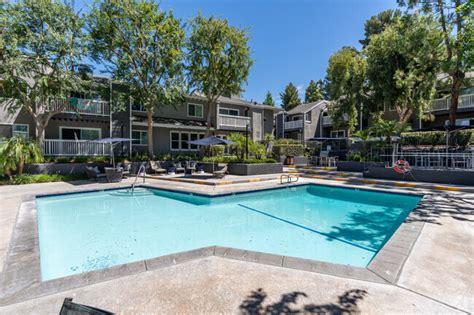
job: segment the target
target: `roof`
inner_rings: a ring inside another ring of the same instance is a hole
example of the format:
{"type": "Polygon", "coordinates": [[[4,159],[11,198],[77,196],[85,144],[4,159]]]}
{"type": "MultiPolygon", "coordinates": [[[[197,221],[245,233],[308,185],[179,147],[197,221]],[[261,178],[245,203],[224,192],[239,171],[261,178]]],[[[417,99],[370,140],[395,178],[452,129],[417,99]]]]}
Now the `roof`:
{"type": "Polygon", "coordinates": [[[10,125],[14,124],[15,121],[19,114],[21,110],[21,107],[15,108],[14,109],[9,111],[6,107],[7,102],[11,101],[11,99],[0,99],[0,124],[6,125],[4,124],[10,125]]]}
{"type": "MultiPolygon", "coordinates": [[[[251,102],[237,98],[232,98],[221,96],[218,98],[218,102],[221,103],[234,105],[247,106],[245,107],[260,108],[275,111],[282,111],[282,109],[278,107],[274,106],[267,105],[256,103],[258,102],[251,102]]],[[[206,100],[207,99],[203,96],[195,93],[195,94],[188,96],[189,98],[202,100],[206,100]]]]}
{"type": "Polygon", "coordinates": [[[329,101],[325,100],[321,100],[319,101],[313,102],[299,105],[292,109],[287,112],[288,115],[301,114],[303,114],[311,110],[316,107],[328,106],[329,105],[329,101]]]}

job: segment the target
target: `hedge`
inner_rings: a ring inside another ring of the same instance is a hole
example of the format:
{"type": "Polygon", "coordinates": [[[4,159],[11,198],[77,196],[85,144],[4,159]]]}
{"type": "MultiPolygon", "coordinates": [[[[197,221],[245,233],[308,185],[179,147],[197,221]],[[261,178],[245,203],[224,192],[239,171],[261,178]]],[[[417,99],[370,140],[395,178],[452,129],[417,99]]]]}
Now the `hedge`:
{"type": "Polygon", "coordinates": [[[217,156],[215,157],[207,157],[203,158],[203,162],[225,163],[234,163],[253,164],[272,163],[276,163],[275,159],[268,158],[256,159],[258,158],[241,159],[235,156],[217,156]]]}
{"type": "Polygon", "coordinates": [[[273,146],[273,154],[276,156],[303,156],[304,154],[304,148],[302,144],[278,144],[273,146]]]}
{"type": "MultiPolygon", "coordinates": [[[[401,142],[402,145],[411,145],[415,146],[420,145],[446,145],[446,132],[442,131],[426,131],[424,132],[410,132],[402,133],[401,136],[402,137],[401,142]]],[[[455,140],[458,145],[464,147],[471,145],[474,145],[474,130],[461,130],[454,133],[455,140]]]]}

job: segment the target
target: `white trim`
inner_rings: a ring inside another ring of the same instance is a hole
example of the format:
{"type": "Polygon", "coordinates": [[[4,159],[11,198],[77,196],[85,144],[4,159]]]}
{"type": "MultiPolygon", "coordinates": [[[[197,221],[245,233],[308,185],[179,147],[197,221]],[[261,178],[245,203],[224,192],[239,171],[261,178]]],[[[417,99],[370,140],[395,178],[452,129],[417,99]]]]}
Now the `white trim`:
{"type": "Polygon", "coordinates": [[[330,138],[338,139],[345,138],[346,136],[346,131],[342,129],[337,129],[339,130],[331,130],[330,133],[330,138]],[[342,130],[343,134],[343,137],[333,137],[332,134],[335,133],[341,132],[342,130]]]}
{"type": "MultiPolygon", "coordinates": [[[[88,130],[98,130],[99,132],[99,139],[102,138],[102,130],[101,128],[97,128],[81,127],[63,126],[59,126],[59,139],[62,140],[62,130],[65,129],[71,129],[88,130]]],[[[71,139],[65,139],[68,140],[73,140],[71,139]]],[[[83,140],[81,139],[80,139],[78,140],[83,140]]],[[[89,141],[94,141],[92,140],[91,140],[89,141]]]]}
{"type": "Polygon", "coordinates": [[[229,116],[240,117],[240,111],[239,109],[231,108],[223,107],[219,107],[219,109],[218,114],[222,116],[229,116]],[[222,109],[229,111],[232,110],[234,111],[237,111],[238,115],[221,114],[220,111],[222,109]]]}
{"type": "MultiPolygon", "coordinates": [[[[25,126],[27,127],[26,134],[26,136],[25,140],[28,140],[29,139],[29,135],[30,131],[29,124],[23,124],[15,123],[13,124],[12,125],[12,136],[16,135],[15,134],[15,129],[14,131],[15,126],[25,126]]],[[[19,134],[21,134],[25,133],[25,132],[19,132],[19,134]]]]}
{"type": "MultiPolygon", "coordinates": [[[[153,123],[153,127],[157,127],[173,129],[177,129],[194,130],[201,130],[205,131],[207,127],[203,126],[193,126],[181,125],[183,126],[172,124],[167,124],[153,123]]],[[[132,125],[135,126],[148,126],[147,122],[133,122],[132,125]]],[[[210,130],[214,130],[213,126],[212,128],[211,126],[210,130]]]]}
{"type": "Polygon", "coordinates": [[[149,145],[147,143],[145,144],[138,143],[140,144],[134,143],[134,140],[141,140],[141,138],[139,139],[134,139],[133,136],[133,132],[135,132],[146,133],[148,138],[148,130],[141,130],[137,129],[133,129],[131,130],[131,134],[130,138],[133,146],[141,146],[141,147],[149,145]]]}
{"type": "Polygon", "coordinates": [[[198,118],[203,118],[204,116],[204,106],[203,104],[193,103],[187,103],[187,117],[198,118]],[[201,107],[201,113],[203,113],[199,116],[195,116],[189,115],[189,107],[190,105],[199,106],[201,107]]]}
{"type": "Polygon", "coordinates": [[[200,135],[204,135],[204,133],[200,132],[186,132],[174,130],[170,130],[169,135],[170,142],[169,143],[169,149],[174,152],[183,151],[187,152],[188,151],[199,151],[199,147],[198,145],[196,149],[191,149],[191,145],[189,143],[187,149],[182,149],[181,146],[182,141],[181,136],[181,134],[187,134],[188,136],[188,140],[186,141],[191,141],[191,134],[197,134],[198,136],[198,140],[200,135]],[[172,142],[174,141],[178,141],[179,143],[179,147],[178,149],[172,148],[172,142]],[[177,140],[172,140],[172,134],[175,133],[179,135],[177,140]]]}

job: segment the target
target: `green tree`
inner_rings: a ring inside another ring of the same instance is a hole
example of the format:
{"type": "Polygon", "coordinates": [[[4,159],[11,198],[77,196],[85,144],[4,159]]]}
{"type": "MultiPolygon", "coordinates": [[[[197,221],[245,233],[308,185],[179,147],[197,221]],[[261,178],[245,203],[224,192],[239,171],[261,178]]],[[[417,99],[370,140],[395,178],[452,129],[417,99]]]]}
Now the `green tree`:
{"type": "Polygon", "coordinates": [[[280,93],[280,97],[282,102],[282,106],[284,110],[288,111],[297,106],[301,104],[301,100],[299,97],[298,93],[298,89],[290,82],[285,88],[284,92],[280,93]]]}
{"type": "Polygon", "coordinates": [[[37,143],[33,141],[28,141],[21,137],[12,137],[0,144],[0,174],[5,174],[10,177],[15,170],[20,175],[23,173],[24,165],[30,163],[37,163],[42,162],[43,158],[41,150],[37,143]]]}
{"type": "Polygon", "coordinates": [[[25,0],[8,3],[3,3],[0,8],[0,88],[3,95],[9,98],[4,104],[5,110],[13,112],[21,108],[34,118],[36,136],[41,147],[44,139],[44,132],[51,118],[65,109],[68,99],[72,91],[80,91],[83,83],[78,73],[82,68],[80,63],[85,54],[85,36],[83,31],[84,19],[73,12],[70,6],[60,1],[46,0],[39,1],[31,0],[25,0]]]}
{"type": "Polygon", "coordinates": [[[237,28],[230,26],[227,20],[218,19],[214,17],[206,18],[201,15],[199,15],[190,21],[190,25],[191,29],[188,41],[188,55],[187,59],[188,67],[189,82],[192,87],[203,93],[207,100],[208,109],[207,118],[206,136],[210,135],[211,117],[216,113],[216,105],[219,97],[228,94],[239,94],[242,90],[243,83],[246,82],[251,66],[253,62],[250,55],[249,38],[246,32],[237,28]]]}
{"type": "Polygon", "coordinates": [[[371,128],[373,135],[380,137],[383,141],[387,143],[391,143],[391,136],[399,136],[400,134],[408,129],[408,127],[406,124],[392,120],[386,120],[380,119],[375,122],[373,127],[371,128]]]}
{"type": "Polygon", "coordinates": [[[185,33],[178,20],[170,13],[161,11],[158,4],[150,0],[106,0],[95,5],[91,12],[89,22],[92,57],[97,61],[103,61],[114,78],[128,84],[130,93],[136,101],[144,105],[147,113],[148,131],[147,140],[149,158],[153,156],[153,116],[156,109],[160,106],[172,105],[182,101],[184,93],[184,79],[183,50],[185,42],[185,33]]]}
{"type": "Polygon", "coordinates": [[[386,10],[381,12],[376,15],[372,16],[370,19],[365,22],[364,27],[364,33],[365,39],[358,41],[363,45],[364,49],[369,44],[371,36],[379,34],[383,32],[387,26],[391,24],[399,18],[403,13],[399,10],[393,10],[389,9],[391,10],[386,10]]]}
{"type": "Polygon", "coordinates": [[[449,124],[454,126],[456,122],[456,118],[459,101],[459,95],[464,82],[465,76],[467,71],[471,70],[474,52],[473,51],[472,37],[468,37],[472,32],[472,0],[405,0],[396,0],[400,6],[406,6],[410,9],[414,9],[419,7],[425,12],[429,14],[433,13],[437,16],[441,29],[446,56],[443,61],[442,66],[442,70],[450,76],[451,85],[450,90],[451,98],[451,102],[449,110],[449,124]]]}
{"type": "Polygon", "coordinates": [[[321,81],[316,82],[312,80],[311,80],[305,92],[305,103],[309,103],[318,101],[323,99],[322,91],[321,90],[321,86],[317,84],[321,81]]]}
{"type": "Polygon", "coordinates": [[[414,113],[421,118],[432,99],[435,92],[436,76],[439,71],[440,62],[443,57],[443,50],[441,44],[441,33],[437,30],[435,21],[431,17],[415,14],[404,16],[385,29],[381,34],[372,36],[369,44],[366,49],[367,61],[367,76],[371,90],[371,97],[373,102],[395,108],[401,123],[407,123],[414,113]]]}
{"type": "Polygon", "coordinates": [[[263,102],[264,105],[268,105],[273,106],[275,105],[275,103],[273,99],[272,95],[270,91],[268,91],[266,95],[266,97],[264,101],[263,102]]]}
{"type": "Polygon", "coordinates": [[[336,127],[343,127],[348,129],[349,134],[353,132],[357,123],[358,112],[365,100],[366,78],[366,72],[367,66],[366,61],[360,52],[351,47],[344,47],[330,57],[327,72],[328,89],[330,98],[334,105],[330,107],[330,112],[333,122],[336,127]]]}

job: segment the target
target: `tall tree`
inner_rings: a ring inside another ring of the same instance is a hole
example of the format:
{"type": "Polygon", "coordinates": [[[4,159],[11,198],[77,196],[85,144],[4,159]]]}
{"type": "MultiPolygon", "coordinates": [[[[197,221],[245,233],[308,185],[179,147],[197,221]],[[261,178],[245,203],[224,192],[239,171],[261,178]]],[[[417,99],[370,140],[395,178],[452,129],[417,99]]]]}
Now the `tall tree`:
{"type": "Polygon", "coordinates": [[[188,42],[188,72],[190,85],[206,96],[208,108],[207,117],[206,136],[210,135],[211,119],[212,115],[216,113],[216,105],[219,97],[226,94],[239,94],[242,90],[242,86],[246,81],[249,74],[250,68],[253,62],[250,55],[249,38],[246,32],[237,28],[230,26],[227,20],[218,19],[214,17],[206,18],[201,15],[199,15],[190,21],[191,30],[188,42]]]}
{"type": "Polygon", "coordinates": [[[459,96],[465,77],[466,72],[473,66],[469,61],[473,59],[472,42],[472,37],[469,39],[466,35],[471,31],[466,26],[472,19],[472,0],[396,0],[400,6],[406,6],[410,9],[421,7],[422,10],[430,14],[433,13],[437,16],[443,36],[443,41],[446,52],[446,56],[441,69],[450,76],[451,80],[450,95],[451,93],[451,102],[449,110],[449,125],[454,126],[456,122],[456,118],[459,101],[459,96]],[[466,40],[471,43],[466,45],[466,40]]]}
{"type": "Polygon", "coordinates": [[[76,15],[69,5],[60,1],[46,0],[38,1],[30,0],[4,3],[0,6],[0,87],[9,99],[3,103],[7,111],[13,112],[21,108],[31,115],[34,120],[37,139],[41,147],[44,140],[44,132],[51,118],[65,109],[68,98],[73,91],[80,91],[82,87],[82,80],[78,74],[80,63],[85,54],[84,35],[83,30],[84,18],[76,15]]]}
{"type": "Polygon", "coordinates": [[[321,81],[316,82],[312,80],[311,80],[305,92],[305,103],[309,103],[318,101],[323,99],[321,88],[318,84],[321,81]]]}
{"type": "Polygon", "coordinates": [[[421,118],[430,103],[435,91],[435,85],[440,63],[443,57],[442,40],[442,34],[437,30],[435,21],[429,16],[421,16],[417,14],[403,16],[385,29],[381,34],[372,36],[369,44],[366,49],[367,61],[367,75],[372,93],[371,98],[376,102],[396,109],[400,123],[407,123],[414,113],[421,118]]]}
{"type": "Polygon", "coordinates": [[[280,97],[282,102],[282,106],[284,110],[288,111],[297,106],[301,104],[301,99],[300,99],[298,94],[298,90],[294,84],[290,82],[285,88],[284,92],[280,93],[280,97]]]}
{"type": "Polygon", "coordinates": [[[268,105],[273,106],[275,105],[275,103],[273,99],[272,95],[270,91],[268,91],[266,95],[266,97],[264,101],[263,102],[264,105],[268,105]]]}
{"type": "Polygon", "coordinates": [[[89,22],[92,57],[97,61],[105,61],[105,66],[114,78],[128,84],[132,96],[146,108],[148,125],[147,130],[147,146],[149,158],[153,156],[153,115],[157,107],[175,104],[182,101],[184,89],[183,60],[183,50],[185,42],[185,33],[178,20],[170,13],[161,11],[158,4],[150,0],[106,0],[95,5],[91,12],[89,22]]]}
{"type": "Polygon", "coordinates": [[[363,46],[364,48],[369,44],[371,35],[376,35],[382,33],[387,26],[391,24],[403,14],[400,10],[393,10],[389,9],[391,10],[386,10],[379,13],[373,16],[365,22],[364,27],[364,34],[365,38],[359,41],[363,46]]]}
{"type": "Polygon", "coordinates": [[[330,98],[334,105],[330,109],[331,116],[333,120],[334,125],[338,127],[343,127],[348,129],[349,134],[353,132],[357,123],[358,112],[361,110],[361,107],[365,100],[366,78],[366,72],[367,66],[366,61],[360,52],[351,47],[344,47],[330,57],[327,72],[328,89],[330,98]]]}

